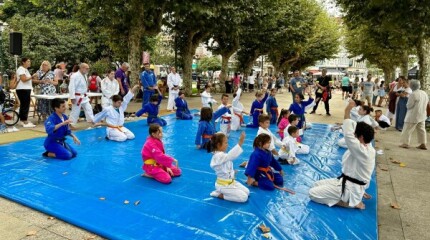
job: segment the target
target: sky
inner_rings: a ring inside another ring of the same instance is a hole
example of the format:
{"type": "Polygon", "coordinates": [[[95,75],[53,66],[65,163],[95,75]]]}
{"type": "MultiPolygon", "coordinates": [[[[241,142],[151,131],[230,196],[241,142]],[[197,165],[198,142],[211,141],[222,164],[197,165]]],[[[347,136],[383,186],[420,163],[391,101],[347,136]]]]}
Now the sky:
{"type": "Polygon", "coordinates": [[[331,16],[333,16],[337,17],[341,15],[340,8],[336,6],[335,0],[318,0],[316,1],[322,4],[322,5],[331,16]]]}

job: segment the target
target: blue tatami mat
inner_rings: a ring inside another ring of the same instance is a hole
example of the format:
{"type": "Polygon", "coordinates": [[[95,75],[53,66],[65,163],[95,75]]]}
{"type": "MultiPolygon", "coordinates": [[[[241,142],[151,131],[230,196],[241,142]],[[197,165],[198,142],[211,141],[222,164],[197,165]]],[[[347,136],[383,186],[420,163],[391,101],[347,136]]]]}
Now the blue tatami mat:
{"type": "MultiPolygon", "coordinates": [[[[298,166],[283,166],[285,173],[285,186],[297,192],[294,196],[278,190],[271,192],[252,188],[248,203],[234,203],[213,198],[208,195],[214,188],[215,174],[209,165],[212,155],[204,151],[195,149],[194,141],[198,123],[198,118],[191,121],[176,120],[174,115],[164,116],[168,123],[164,130],[164,141],[166,152],[179,160],[179,166],[183,172],[182,176],[174,179],[171,184],[165,185],[148,178],[141,177],[142,171],[141,149],[148,134],[148,127],[145,120],[125,124],[136,136],[135,140],[119,143],[105,140],[105,128],[81,131],[76,133],[82,144],[76,147],[79,156],[69,162],[42,158],[44,138],[39,138],[0,146],[0,195],[83,228],[110,239],[264,239],[258,227],[262,223],[271,228],[271,236],[275,239],[377,239],[376,180],[373,178],[368,191],[374,198],[364,201],[366,207],[365,211],[320,205],[309,201],[308,190],[316,180],[338,176],[341,172],[341,157],[345,151],[338,148],[336,143],[341,134],[331,131],[329,125],[313,124],[313,129],[306,131],[303,142],[311,146],[311,154],[298,156],[302,161],[298,166]]],[[[245,183],[244,169],[237,167],[240,163],[248,159],[252,151],[252,145],[257,129],[245,129],[247,135],[244,147],[244,153],[233,163],[238,170],[237,178],[240,182],[245,183]]],[[[229,140],[230,147],[237,143],[240,132],[233,132],[229,140]]]]}

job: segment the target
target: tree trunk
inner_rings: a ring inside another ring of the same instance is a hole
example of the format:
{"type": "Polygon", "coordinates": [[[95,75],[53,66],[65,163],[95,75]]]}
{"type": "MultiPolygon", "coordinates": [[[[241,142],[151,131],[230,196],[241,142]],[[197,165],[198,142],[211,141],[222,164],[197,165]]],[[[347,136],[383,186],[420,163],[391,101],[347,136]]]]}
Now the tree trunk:
{"type": "Polygon", "coordinates": [[[401,67],[400,65],[401,71],[401,75],[407,77],[408,75],[408,70],[409,70],[408,68],[409,56],[407,51],[406,51],[402,54],[401,58],[402,62],[401,60],[401,67]]]}
{"type": "Polygon", "coordinates": [[[420,69],[419,71],[419,75],[418,77],[421,84],[421,88],[426,91],[428,87],[427,84],[430,83],[430,39],[426,39],[422,37],[419,42],[417,49],[418,61],[420,69]]]}
{"type": "Polygon", "coordinates": [[[395,68],[393,67],[385,67],[387,68],[383,68],[385,82],[384,83],[385,86],[389,86],[389,85],[395,78],[395,68]]]}
{"type": "Polygon", "coordinates": [[[232,54],[231,53],[221,54],[222,58],[222,61],[220,77],[220,84],[221,92],[226,92],[225,85],[225,81],[228,81],[228,62],[232,54]]]}
{"type": "Polygon", "coordinates": [[[129,36],[129,50],[128,61],[130,65],[131,75],[129,76],[131,84],[133,85],[137,84],[139,80],[139,76],[141,63],[141,39],[143,35],[144,32],[140,26],[132,26],[131,29],[129,36]]]}
{"type": "Polygon", "coordinates": [[[185,87],[185,95],[187,96],[191,96],[192,94],[192,65],[193,53],[191,49],[187,49],[187,51],[182,52],[183,72],[183,87],[185,87]]]}

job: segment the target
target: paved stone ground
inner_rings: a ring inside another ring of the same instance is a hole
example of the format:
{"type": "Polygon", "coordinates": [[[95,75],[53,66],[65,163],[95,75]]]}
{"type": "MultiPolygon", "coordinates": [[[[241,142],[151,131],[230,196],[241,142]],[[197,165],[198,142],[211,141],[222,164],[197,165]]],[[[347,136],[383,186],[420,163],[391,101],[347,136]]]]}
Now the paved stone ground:
{"type": "MultiPolygon", "coordinates": [[[[376,138],[376,148],[383,150],[385,154],[377,156],[378,206],[379,239],[430,239],[428,228],[430,224],[430,173],[430,151],[425,151],[414,149],[398,149],[400,133],[392,128],[386,131],[378,131],[376,138]],[[394,159],[404,163],[404,167],[392,162],[394,159]],[[401,209],[391,208],[391,203],[397,203],[401,209]]],[[[102,239],[101,237],[59,220],[53,219],[44,214],[0,197],[0,239],[4,240],[25,239],[102,239]]],[[[332,116],[328,117],[320,113],[325,113],[323,106],[320,106],[315,115],[307,115],[307,119],[311,122],[328,123],[342,122],[345,104],[341,98],[341,94],[337,91],[331,100],[332,116]]],[[[35,129],[22,129],[17,133],[9,133],[0,135],[2,143],[18,139],[25,139],[42,135],[44,131],[40,123],[35,129]]],[[[292,100],[290,92],[277,95],[278,105],[287,109],[292,100]]],[[[254,99],[253,93],[244,93],[242,100],[247,110],[254,99]]],[[[200,108],[200,97],[188,98],[190,108],[200,108]]],[[[134,112],[138,110],[142,103],[131,103],[127,111],[134,112]]],[[[89,126],[85,123],[80,123],[79,128],[84,129],[89,126]]],[[[162,102],[161,109],[165,108],[167,100],[162,102]]],[[[416,145],[416,136],[413,136],[412,145],[416,145]]],[[[220,100],[220,95],[216,94],[215,98],[220,100]]],[[[166,113],[165,109],[160,112],[166,113]]]]}

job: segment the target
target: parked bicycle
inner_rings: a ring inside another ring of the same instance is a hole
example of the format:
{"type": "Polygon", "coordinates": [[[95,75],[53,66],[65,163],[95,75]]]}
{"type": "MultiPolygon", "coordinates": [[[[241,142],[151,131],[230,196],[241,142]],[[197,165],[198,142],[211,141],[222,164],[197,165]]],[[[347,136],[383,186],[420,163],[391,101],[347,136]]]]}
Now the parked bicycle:
{"type": "Polygon", "coordinates": [[[19,120],[18,112],[14,110],[15,104],[15,98],[14,100],[11,96],[11,93],[7,92],[5,92],[5,99],[3,103],[1,103],[3,106],[1,114],[4,116],[5,120],[5,124],[8,126],[13,126],[17,124],[19,120]]]}

